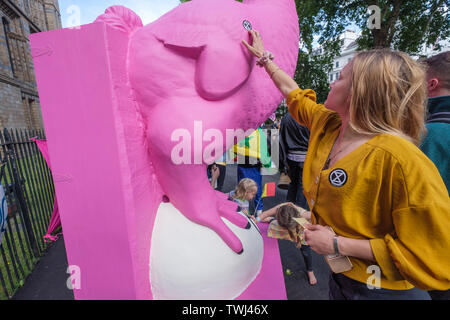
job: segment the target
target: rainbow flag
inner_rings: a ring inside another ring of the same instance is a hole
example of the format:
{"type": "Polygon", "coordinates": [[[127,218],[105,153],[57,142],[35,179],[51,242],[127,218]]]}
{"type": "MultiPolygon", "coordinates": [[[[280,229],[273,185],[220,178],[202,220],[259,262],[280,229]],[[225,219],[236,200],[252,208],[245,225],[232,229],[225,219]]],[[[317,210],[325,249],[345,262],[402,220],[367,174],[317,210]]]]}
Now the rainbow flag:
{"type": "Polygon", "coordinates": [[[271,159],[269,155],[269,148],[266,134],[261,128],[257,128],[252,134],[241,141],[233,147],[233,150],[236,155],[246,156],[255,158],[259,159],[263,166],[269,168],[271,167],[271,159]]]}
{"type": "Polygon", "coordinates": [[[275,188],[275,182],[265,183],[263,194],[262,192],[261,198],[270,197],[276,196],[275,195],[276,186],[275,188]]]}

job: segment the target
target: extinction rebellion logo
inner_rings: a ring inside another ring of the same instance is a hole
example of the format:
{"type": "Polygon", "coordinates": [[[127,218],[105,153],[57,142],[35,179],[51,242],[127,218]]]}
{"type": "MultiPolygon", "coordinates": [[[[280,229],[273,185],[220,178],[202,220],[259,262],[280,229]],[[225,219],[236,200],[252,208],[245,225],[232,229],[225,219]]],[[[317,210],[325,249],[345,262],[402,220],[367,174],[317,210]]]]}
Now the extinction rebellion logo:
{"type": "Polygon", "coordinates": [[[342,169],[336,169],[332,171],[329,176],[329,180],[332,185],[336,187],[340,187],[344,185],[347,181],[347,173],[342,169]]]}
{"type": "Polygon", "coordinates": [[[249,31],[252,31],[252,27],[251,23],[247,20],[244,20],[243,23],[244,28],[249,31]]]}

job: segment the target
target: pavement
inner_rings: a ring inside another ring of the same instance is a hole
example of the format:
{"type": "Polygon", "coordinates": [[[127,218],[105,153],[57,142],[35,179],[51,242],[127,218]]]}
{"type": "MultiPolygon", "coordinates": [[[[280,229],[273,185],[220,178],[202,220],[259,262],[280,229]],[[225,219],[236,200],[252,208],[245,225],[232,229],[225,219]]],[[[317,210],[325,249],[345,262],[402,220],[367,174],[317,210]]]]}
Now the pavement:
{"type": "Polygon", "coordinates": [[[46,250],[46,253],[40,260],[31,274],[27,278],[23,287],[20,288],[13,297],[12,300],[74,300],[73,292],[67,288],[67,280],[69,277],[69,273],[66,273],[68,266],[66,253],[63,236],[62,236],[46,250]]]}
{"type": "MultiPolygon", "coordinates": [[[[66,284],[69,277],[67,271],[68,265],[63,236],[48,248],[47,252],[37,264],[33,272],[26,280],[24,286],[19,289],[12,299],[15,300],[73,300],[74,298],[72,290],[68,289],[66,284]]],[[[295,246],[292,242],[284,240],[279,240],[279,248],[284,274],[285,286],[288,300],[328,300],[328,281],[330,270],[323,257],[313,252],[313,258],[314,270],[318,283],[312,287],[309,283],[307,273],[301,252],[295,246]],[[290,272],[286,272],[289,268],[290,272]]],[[[228,165],[223,189],[224,193],[233,190],[237,182],[237,165],[228,165]]],[[[275,197],[264,198],[264,211],[284,201],[288,192],[277,188],[275,197]]],[[[270,182],[277,182],[279,178],[279,174],[271,176],[263,176],[263,184],[270,182]]]]}

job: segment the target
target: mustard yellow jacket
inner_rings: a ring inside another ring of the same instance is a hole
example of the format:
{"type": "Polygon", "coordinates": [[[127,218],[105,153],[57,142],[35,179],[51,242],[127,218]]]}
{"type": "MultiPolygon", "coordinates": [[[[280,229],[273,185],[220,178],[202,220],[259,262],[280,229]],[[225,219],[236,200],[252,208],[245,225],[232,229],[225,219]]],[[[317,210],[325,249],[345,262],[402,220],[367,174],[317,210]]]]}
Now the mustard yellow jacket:
{"type": "Polygon", "coordinates": [[[393,135],[383,134],[378,135],[337,161],[333,167],[323,170],[326,161],[339,132],[341,121],[338,114],[316,103],[315,91],[297,89],[290,93],[287,100],[290,113],[299,123],[308,127],[311,133],[308,152],[304,165],[303,176],[304,193],[312,210],[313,223],[331,226],[338,235],[350,238],[369,240],[377,263],[350,257],[354,266],[352,270],[343,274],[355,280],[366,283],[374,270],[367,267],[374,265],[378,266],[381,273],[381,287],[389,289],[409,289],[414,286],[426,290],[445,290],[450,288],[450,200],[444,183],[435,166],[415,145],[404,139],[393,135]]]}

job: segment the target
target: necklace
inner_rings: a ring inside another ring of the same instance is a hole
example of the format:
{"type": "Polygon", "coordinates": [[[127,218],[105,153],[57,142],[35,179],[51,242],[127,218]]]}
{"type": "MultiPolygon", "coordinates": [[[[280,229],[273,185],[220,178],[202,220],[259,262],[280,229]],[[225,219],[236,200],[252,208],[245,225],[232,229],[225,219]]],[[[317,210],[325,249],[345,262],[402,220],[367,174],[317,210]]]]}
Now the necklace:
{"type": "Polygon", "coordinates": [[[353,142],[348,143],[345,147],[340,147],[341,144],[342,140],[339,141],[339,146],[340,148],[338,150],[333,156],[331,156],[336,145],[336,142],[334,143],[329,155],[329,156],[324,166],[324,170],[328,169],[332,160],[336,158],[336,156],[342,152],[343,151],[347,149],[353,142]]]}

